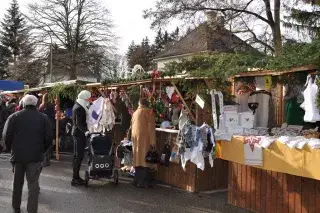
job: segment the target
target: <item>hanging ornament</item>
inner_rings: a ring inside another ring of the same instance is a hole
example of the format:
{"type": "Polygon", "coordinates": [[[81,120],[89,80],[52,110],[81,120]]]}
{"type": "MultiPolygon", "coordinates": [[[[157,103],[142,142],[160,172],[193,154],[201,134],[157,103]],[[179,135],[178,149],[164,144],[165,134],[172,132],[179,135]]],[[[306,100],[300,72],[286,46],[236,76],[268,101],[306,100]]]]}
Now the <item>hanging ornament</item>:
{"type": "Polygon", "coordinates": [[[171,98],[171,102],[173,103],[177,103],[178,102],[180,98],[179,97],[176,93],[174,93],[171,98]]]}
{"type": "Polygon", "coordinates": [[[170,86],[166,87],[166,94],[168,95],[169,99],[171,99],[175,89],[174,87],[168,87],[170,86]]]}
{"type": "Polygon", "coordinates": [[[151,74],[151,78],[156,79],[161,77],[161,72],[160,72],[157,70],[153,70],[151,74]]]}

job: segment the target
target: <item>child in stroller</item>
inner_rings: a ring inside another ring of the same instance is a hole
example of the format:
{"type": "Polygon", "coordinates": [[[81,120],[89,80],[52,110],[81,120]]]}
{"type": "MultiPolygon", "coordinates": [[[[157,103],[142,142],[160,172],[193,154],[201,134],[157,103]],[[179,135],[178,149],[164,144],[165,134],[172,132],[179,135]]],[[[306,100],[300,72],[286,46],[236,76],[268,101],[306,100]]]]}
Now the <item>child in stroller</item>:
{"type": "Polygon", "coordinates": [[[104,178],[109,179],[113,178],[116,185],[118,184],[119,174],[118,169],[114,168],[114,145],[110,139],[105,134],[99,133],[91,133],[86,136],[89,138],[89,146],[87,147],[88,155],[88,165],[87,170],[85,173],[85,186],[87,187],[90,179],[97,179],[104,178]]]}

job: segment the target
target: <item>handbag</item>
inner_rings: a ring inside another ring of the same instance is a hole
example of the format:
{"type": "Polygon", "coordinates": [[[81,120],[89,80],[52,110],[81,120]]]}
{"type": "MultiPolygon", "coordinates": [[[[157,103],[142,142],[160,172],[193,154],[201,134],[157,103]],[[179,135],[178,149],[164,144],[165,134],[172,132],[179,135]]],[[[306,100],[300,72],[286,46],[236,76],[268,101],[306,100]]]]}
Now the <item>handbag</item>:
{"type": "Polygon", "coordinates": [[[166,144],[162,152],[160,160],[160,165],[162,165],[168,167],[169,167],[170,161],[171,152],[170,149],[170,145],[168,144],[166,144]]]}
{"type": "Polygon", "coordinates": [[[158,164],[160,162],[160,158],[158,152],[157,152],[155,147],[151,145],[149,148],[149,149],[145,157],[145,162],[147,163],[154,164],[158,164]]]}

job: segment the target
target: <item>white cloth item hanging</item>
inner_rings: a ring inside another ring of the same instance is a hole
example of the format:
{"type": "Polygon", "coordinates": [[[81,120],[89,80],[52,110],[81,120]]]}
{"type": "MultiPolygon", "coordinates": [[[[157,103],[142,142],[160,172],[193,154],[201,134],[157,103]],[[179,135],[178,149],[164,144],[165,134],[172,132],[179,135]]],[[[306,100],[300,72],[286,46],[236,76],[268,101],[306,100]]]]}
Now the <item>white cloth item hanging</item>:
{"type": "Polygon", "coordinates": [[[104,127],[105,129],[109,131],[112,130],[115,124],[115,113],[113,109],[113,106],[110,100],[106,99],[104,104],[103,113],[100,121],[100,125],[104,127]]]}
{"type": "Polygon", "coordinates": [[[304,93],[304,103],[301,105],[304,105],[305,112],[304,119],[305,122],[315,123],[316,121],[320,121],[320,117],[319,110],[316,105],[316,101],[318,93],[318,87],[316,83],[317,81],[317,76],[314,81],[313,83],[311,75],[308,75],[306,84],[306,88],[303,93],[304,93]]]}
{"type": "Polygon", "coordinates": [[[99,126],[99,122],[103,113],[104,102],[104,98],[102,97],[99,98],[93,102],[93,103],[90,107],[88,113],[88,128],[90,132],[95,132],[95,131],[98,127],[99,126]]]}

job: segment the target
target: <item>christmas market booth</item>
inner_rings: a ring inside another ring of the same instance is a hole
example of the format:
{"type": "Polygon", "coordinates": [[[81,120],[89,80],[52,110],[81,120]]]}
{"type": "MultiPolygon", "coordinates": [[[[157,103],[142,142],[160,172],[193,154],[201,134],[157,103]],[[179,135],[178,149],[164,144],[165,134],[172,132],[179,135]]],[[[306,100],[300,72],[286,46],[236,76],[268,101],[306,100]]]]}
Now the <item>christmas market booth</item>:
{"type": "Polygon", "coordinates": [[[229,161],[228,182],[228,203],[255,212],[309,212],[320,212],[320,171],[318,167],[320,155],[319,123],[320,119],[319,108],[320,104],[318,72],[311,67],[307,67],[284,72],[253,71],[239,74],[234,77],[233,91],[236,98],[237,105],[225,107],[220,116],[221,122],[215,134],[217,142],[217,158],[229,161]]]}
{"type": "MultiPolygon", "coordinates": [[[[168,77],[157,71],[150,73],[142,73],[140,77],[116,83],[111,81],[100,84],[86,84],[93,94],[102,93],[111,98],[117,100],[114,105],[116,117],[118,121],[113,128],[114,134],[114,141],[118,144],[123,141],[126,135],[126,131],[130,124],[131,115],[138,106],[138,102],[141,97],[148,98],[151,107],[155,113],[156,121],[156,146],[162,160],[154,174],[155,179],[166,184],[185,190],[192,192],[219,190],[227,190],[228,162],[224,160],[216,159],[216,144],[213,136],[212,103],[212,97],[218,97],[222,98],[222,93],[211,90],[213,79],[203,78],[194,78],[187,75],[174,76],[168,77]],[[196,131],[198,136],[194,138],[191,131],[196,131]],[[118,103],[125,103],[125,107],[120,107],[118,103]],[[191,147],[185,143],[193,144],[191,147]]],[[[122,168],[128,168],[128,173],[131,167],[130,160],[125,160],[121,162],[122,168]]],[[[223,86],[229,90],[231,84],[227,82],[223,86]]]]}
{"type": "Polygon", "coordinates": [[[77,95],[84,87],[87,82],[75,80],[65,81],[45,84],[38,87],[14,91],[7,91],[0,93],[3,95],[9,96],[16,99],[18,104],[22,97],[27,93],[35,95],[39,100],[39,106],[41,103],[41,96],[47,93],[49,98],[50,102],[54,104],[55,112],[56,113],[55,118],[56,123],[55,124],[55,138],[60,138],[56,141],[55,148],[56,146],[55,155],[56,159],[59,160],[59,153],[73,153],[73,140],[71,134],[71,118],[72,108],[76,99],[77,95]]]}

